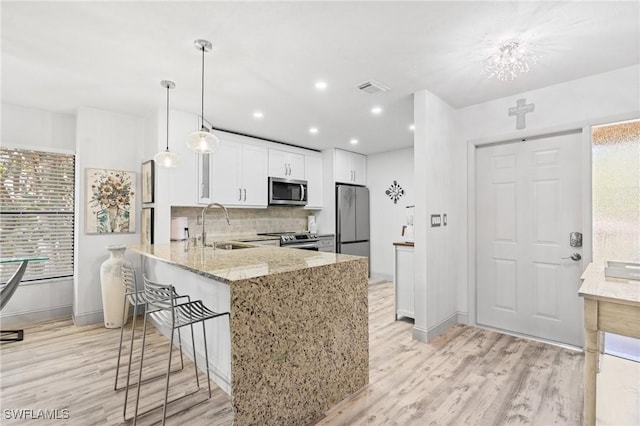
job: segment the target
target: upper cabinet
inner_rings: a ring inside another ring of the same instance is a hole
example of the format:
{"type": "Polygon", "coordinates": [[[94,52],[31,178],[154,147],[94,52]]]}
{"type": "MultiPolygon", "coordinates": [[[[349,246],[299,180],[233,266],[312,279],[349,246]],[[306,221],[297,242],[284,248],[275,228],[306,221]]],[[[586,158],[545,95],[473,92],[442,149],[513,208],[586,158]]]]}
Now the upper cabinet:
{"type": "Polygon", "coordinates": [[[305,177],[307,182],[308,198],[308,202],[305,208],[308,209],[321,209],[323,206],[323,166],[322,157],[319,153],[316,155],[304,155],[305,165],[305,177]]]}
{"type": "Polygon", "coordinates": [[[228,207],[267,207],[267,202],[268,152],[267,148],[254,145],[222,140],[219,150],[212,155],[210,176],[211,198],[198,200],[202,202],[218,202],[228,207]]]}
{"type": "Polygon", "coordinates": [[[288,179],[305,180],[305,156],[300,154],[274,149],[268,149],[269,176],[288,179]]]}
{"type": "Polygon", "coordinates": [[[334,177],[336,182],[360,185],[366,185],[367,177],[366,156],[351,152],[338,149],[335,149],[334,156],[335,166],[334,170],[335,174],[334,177]]]}

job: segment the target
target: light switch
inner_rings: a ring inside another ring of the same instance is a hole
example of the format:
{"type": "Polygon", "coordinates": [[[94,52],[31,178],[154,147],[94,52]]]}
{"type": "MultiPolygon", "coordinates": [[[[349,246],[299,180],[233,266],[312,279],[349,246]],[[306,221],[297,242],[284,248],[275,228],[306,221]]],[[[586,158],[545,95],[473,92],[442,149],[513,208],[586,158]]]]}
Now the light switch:
{"type": "Polygon", "coordinates": [[[441,225],[441,215],[439,214],[432,214],[431,217],[431,227],[440,227],[441,225]]]}

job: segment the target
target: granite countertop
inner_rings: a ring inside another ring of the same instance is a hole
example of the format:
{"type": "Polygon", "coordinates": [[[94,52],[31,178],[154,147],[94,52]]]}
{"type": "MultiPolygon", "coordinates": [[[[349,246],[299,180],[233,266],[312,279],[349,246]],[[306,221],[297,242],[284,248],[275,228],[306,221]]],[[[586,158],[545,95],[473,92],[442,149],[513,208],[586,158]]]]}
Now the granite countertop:
{"type": "Polygon", "coordinates": [[[640,305],[640,281],[636,280],[629,280],[618,278],[606,277],[604,271],[604,266],[600,266],[590,263],[580,278],[584,281],[579,290],[579,295],[586,297],[601,299],[610,299],[618,302],[622,301],[634,305],[640,305]]]}
{"type": "Polygon", "coordinates": [[[256,245],[228,240],[224,240],[247,248],[228,250],[197,245],[184,241],[167,244],[145,245],[128,245],[130,250],[186,269],[199,274],[230,284],[236,281],[282,273],[362,259],[363,257],[348,255],[269,246],[256,245]]]}

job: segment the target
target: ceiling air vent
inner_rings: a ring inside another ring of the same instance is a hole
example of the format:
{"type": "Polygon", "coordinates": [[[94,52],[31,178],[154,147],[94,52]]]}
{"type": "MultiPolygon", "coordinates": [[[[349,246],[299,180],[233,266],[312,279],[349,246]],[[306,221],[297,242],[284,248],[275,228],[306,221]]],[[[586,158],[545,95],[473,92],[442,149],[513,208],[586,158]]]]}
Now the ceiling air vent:
{"type": "Polygon", "coordinates": [[[358,89],[364,92],[371,94],[375,94],[381,92],[385,92],[389,90],[389,88],[378,82],[371,80],[373,81],[366,82],[358,86],[358,89]]]}

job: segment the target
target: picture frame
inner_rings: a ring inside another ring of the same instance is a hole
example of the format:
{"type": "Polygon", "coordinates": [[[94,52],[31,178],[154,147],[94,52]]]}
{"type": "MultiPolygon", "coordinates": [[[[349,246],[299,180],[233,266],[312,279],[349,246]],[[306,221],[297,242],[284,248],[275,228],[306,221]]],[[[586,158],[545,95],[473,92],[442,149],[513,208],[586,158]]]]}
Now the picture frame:
{"type": "Polygon", "coordinates": [[[150,207],[143,207],[141,217],[141,244],[150,245],[154,243],[154,208],[150,207]]]}
{"type": "Polygon", "coordinates": [[[155,164],[154,160],[149,160],[142,163],[141,179],[142,181],[141,189],[141,193],[142,203],[153,203],[154,201],[155,164]]]}
{"type": "Polygon", "coordinates": [[[86,234],[135,233],[136,229],[136,173],[127,171],[103,169],[85,168],[85,230],[86,234]]]}

